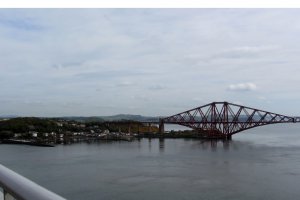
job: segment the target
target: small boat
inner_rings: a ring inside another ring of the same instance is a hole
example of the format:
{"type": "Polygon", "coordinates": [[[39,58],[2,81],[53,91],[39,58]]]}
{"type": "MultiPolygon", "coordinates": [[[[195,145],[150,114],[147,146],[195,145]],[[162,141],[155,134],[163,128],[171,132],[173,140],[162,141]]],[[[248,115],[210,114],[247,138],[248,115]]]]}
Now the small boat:
{"type": "Polygon", "coordinates": [[[4,140],[2,140],[2,144],[21,144],[34,146],[49,147],[53,147],[55,146],[50,144],[38,142],[36,141],[22,140],[6,139],[4,140]]]}
{"type": "Polygon", "coordinates": [[[129,141],[131,141],[135,138],[132,136],[128,135],[124,135],[120,137],[120,140],[129,141]]]}

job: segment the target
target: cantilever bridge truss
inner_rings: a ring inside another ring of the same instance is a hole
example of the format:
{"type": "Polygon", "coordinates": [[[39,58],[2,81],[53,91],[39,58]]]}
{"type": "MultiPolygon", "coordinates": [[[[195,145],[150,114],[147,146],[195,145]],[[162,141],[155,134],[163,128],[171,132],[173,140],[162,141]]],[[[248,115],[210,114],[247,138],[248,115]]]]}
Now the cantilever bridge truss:
{"type": "Polygon", "coordinates": [[[226,102],[214,102],[209,104],[186,111],[172,116],[161,119],[160,124],[162,130],[164,123],[177,124],[185,126],[197,130],[204,135],[210,137],[221,137],[230,138],[232,135],[245,130],[256,127],[270,124],[285,123],[291,123],[300,122],[300,117],[292,117],[261,110],[244,106],[226,102]]]}

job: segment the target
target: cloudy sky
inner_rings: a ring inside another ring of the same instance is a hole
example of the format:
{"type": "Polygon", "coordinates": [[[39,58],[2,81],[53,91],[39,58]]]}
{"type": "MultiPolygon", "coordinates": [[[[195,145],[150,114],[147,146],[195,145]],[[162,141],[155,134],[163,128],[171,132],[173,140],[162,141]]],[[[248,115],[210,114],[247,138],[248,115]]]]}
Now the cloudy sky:
{"type": "Polygon", "coordinates": [[[110,115],[122,113],[156,116],[160,115],[165,116],[173,114],[214,101],[228,101],[288,115],[300,115],[300,9],[295,9],[0,9],[0,115],[41,116],[61,116],[78,115],[82,116],[101,115],[110,115]]]}

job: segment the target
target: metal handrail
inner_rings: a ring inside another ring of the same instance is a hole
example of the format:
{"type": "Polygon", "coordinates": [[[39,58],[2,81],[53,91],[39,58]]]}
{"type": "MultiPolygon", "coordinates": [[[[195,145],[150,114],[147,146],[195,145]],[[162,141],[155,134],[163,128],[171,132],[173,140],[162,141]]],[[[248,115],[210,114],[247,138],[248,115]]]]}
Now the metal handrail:
{"type": "Polygon", "coordinates": [[[8,193],[13,197],[18,200],[64,200],[66,199],[48,190],[37,184],[26,178],[7,168],[0,164],[0,187],[3,188],[4,192],[4,200],[5,198],[5,193],[8,193]]]}

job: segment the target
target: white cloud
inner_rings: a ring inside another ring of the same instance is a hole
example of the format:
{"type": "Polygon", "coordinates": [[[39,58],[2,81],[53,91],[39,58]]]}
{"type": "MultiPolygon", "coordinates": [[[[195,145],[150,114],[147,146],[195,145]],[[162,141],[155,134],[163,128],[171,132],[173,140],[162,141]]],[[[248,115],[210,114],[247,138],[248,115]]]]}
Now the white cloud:
{"type": "Polygon", "coordinates": [[[234,52],[251,53],[257,53],[265,51],[274,50],[278,48],[278,47],[274,45],[273,46],[269,45],[271,46],[244,46],[233,48],[229,50],[226,51],[229,52],[234,52]]]}
{"type": "Polygon", "coordinates": [[[218,53],[212,55],[205,59],[207,61],[213,61],[217,59],[250,59],[259,58],[267,55],[273,51],[277,50],[280,48],[278,46],[274,45],[269,45],[261,46],[263,45],[259,45],[257,46],[243,46],[231,48],[221,51],[218,53]]]}
{"type": "MultiPolygon", "coordinates": [[[[233,104],[241,105],[245,105],[243,102],[239,101],[234,101],[233,104]]],[[[246,104],[246,106],[247,106],[247,105],[246,104]]]]}
{"type": "Polygon", "coordinates": [[[228,90],[235,91],[253,91],[257,89],[257,88],[256,84],[249,82],[245,83],[232,84],[228,86],[228,90]]]}
{"type": "Polygon", "coordinates": [[[126,87],[134,85],[135,84],[129,81],[123,81],[116,84],[117,87],[126,87]]]}
{"type": "Polygon", "coordinates": [[[257,98],[260,100],[265,101],[268,99],[264,96],[258,96],[257,98]]]}
{"type": "Polygon", "coordinates": [[[148,89],[153,90],[161,90],[165,89],[165,87],[161,85],[153,85],[149,87],[148,88],[148,89]]]}

